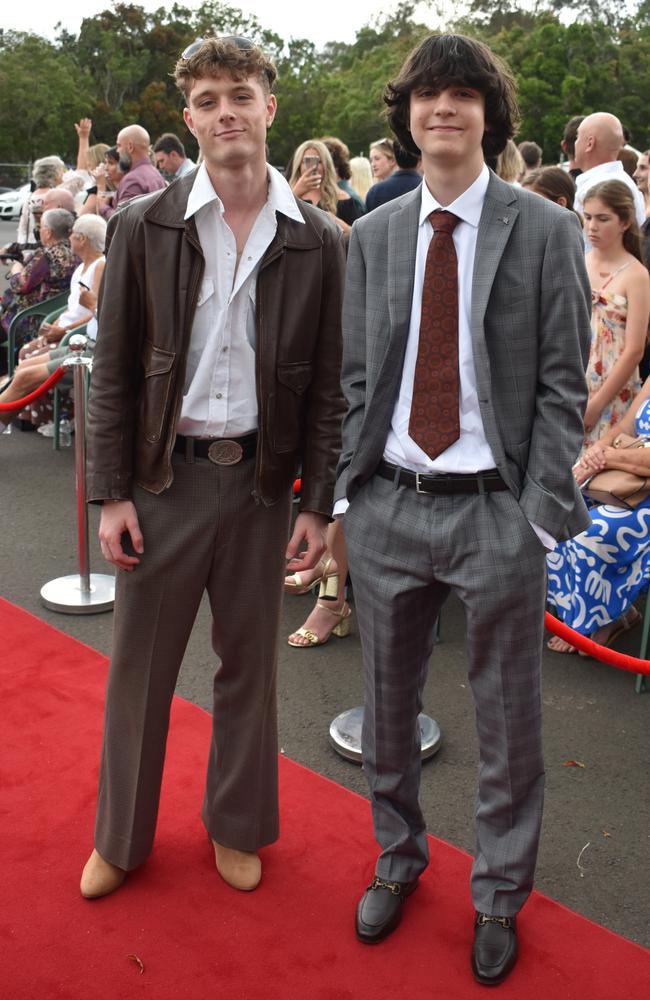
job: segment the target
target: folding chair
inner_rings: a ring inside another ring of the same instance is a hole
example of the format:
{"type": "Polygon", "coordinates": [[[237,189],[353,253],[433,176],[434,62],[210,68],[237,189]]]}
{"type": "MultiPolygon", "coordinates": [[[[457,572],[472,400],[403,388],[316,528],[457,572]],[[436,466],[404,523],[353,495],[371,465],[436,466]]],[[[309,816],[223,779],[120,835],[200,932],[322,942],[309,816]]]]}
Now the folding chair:
{"type": "Polygon", "coordinates": [[[61,309],[67,305],[69,291],[64,291],[57,295],[19,311],[13,319],[9,327],[6,344],[7,353],[7,374],[12,377],[15,367],[16,334],[20,321],[32,316],[41,317],[41,321],[45,321],[53,311],[61,309]]]}

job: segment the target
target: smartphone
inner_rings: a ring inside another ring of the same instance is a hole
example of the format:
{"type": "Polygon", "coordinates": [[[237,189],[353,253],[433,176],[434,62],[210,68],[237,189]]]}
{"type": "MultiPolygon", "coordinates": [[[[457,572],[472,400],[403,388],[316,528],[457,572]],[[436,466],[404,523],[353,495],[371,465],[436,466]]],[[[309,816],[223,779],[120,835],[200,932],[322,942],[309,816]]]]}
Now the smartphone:
{"type": "Polygon", "coordinates": [[[320,166],[321,161],[319,156],[312,155],[308,155],[303,158],[303,164],[305,171],[309,172],[314,170],[320,166]]]}

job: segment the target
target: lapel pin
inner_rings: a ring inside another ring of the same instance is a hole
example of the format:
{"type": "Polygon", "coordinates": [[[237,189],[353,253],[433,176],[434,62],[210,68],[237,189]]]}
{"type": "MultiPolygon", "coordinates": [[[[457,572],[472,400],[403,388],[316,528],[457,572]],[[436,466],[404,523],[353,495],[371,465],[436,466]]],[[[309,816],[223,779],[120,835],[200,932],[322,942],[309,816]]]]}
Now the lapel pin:
{"type": "Polygon", "coordinates": [[[500,217],[499,220],[500,221],[506,225],[508,225],[509,221],[509,219],[506,215],[506,217],[500,217]]]}

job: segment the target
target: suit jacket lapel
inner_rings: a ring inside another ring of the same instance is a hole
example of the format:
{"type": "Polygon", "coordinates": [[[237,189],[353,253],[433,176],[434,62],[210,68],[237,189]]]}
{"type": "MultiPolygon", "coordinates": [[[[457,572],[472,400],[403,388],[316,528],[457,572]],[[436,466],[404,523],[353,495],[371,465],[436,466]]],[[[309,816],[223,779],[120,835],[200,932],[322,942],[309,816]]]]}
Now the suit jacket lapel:
{"type": "Polygon", "coordinates": [[[401,370],[408,335],[413,291],[421,196],[419,188],[403,198],[400,210],[393,213],[389,220],[387,258],[388,282],[388,340],[381,371],[380,380],[387,378],[393,381],[401,376],[401,370]]]}
{"type": "Polygon", "coordinates": [[[483,321],[494,279],[502,256],[511,234],[519,211],[516,204],[517,198],[513,188],[492,173],[490,179],[479,224],[475,255],[472,289],[472,310],[471,323],[474,342],[478,336],[482,337],[483,321]]]}

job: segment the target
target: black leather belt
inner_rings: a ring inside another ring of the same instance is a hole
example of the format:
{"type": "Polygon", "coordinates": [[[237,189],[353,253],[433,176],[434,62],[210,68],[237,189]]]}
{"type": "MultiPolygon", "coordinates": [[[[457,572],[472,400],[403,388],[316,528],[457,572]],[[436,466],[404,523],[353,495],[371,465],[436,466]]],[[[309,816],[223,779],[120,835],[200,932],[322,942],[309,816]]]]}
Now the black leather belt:
{"type": "Polygon", "coordinates": [[[229,466],[254,457],[256,453],[258,435],[256,431],[242,437],[236,438],[228,438],[206,439],[176,435],[173,451],[183,455],[188,462],[192,462],[196,457],[210,460],[215,465],[229,466]]]}
{"type": "Polygon", "coordinates": [[[507,490],[508,488],[497,469],[493,469],[473,474],[450,474],[428,475],[414,472],[404,469],[382,460],[377,467],[377,474],[397,485],[402,484],[413,488],[419,493],[435,495],[445,495],[481,493],[507,490]]]}

